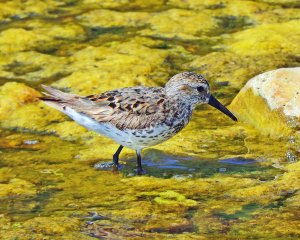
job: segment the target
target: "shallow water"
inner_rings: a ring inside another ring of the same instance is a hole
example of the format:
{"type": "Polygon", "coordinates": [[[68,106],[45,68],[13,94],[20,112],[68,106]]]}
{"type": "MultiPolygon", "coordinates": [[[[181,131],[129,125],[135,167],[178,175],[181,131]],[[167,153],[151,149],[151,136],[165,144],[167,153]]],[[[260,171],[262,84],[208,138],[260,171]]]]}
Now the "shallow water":
{"type": "Polygon", "coordinates": [[[298,35],[299,29],[294,27],[300,20],[299,1],[162,1],[51,1],[38,2],[29,0],[25,3],[17,1],[1,1],[0,7],[0,239],[230,239],[300,239],[299,144],[294,136],[274,140],[242,122],[235,123],[208,106],[200,106],[196,109],[191,123],[175,137],[168,141],[143,152],[143,162],[146,172],[144,176],[135,176],[135,153],[125,148],[120,157],[122,168],[119,172],[94,169],[95,164],[110,161],[118,146],[110,140],[87,131],[56,111],[47,107],[36,99],[41,83],[52,85],[63,90],[85,95],[125,86],[141,85],[162,86],[173,74],[186,70],[200,72],[208,78],[215,96],[227,106],[249,78],[261,72],[280,67],[299,66],[298,35]],[[280,30],[280,26],[286,30],[295,33],[290,37],[280,30]],[[266,29],[273,33],[272,42],[265,33],[266,29]],[[261,41],[252,48],[253,38],[261,41]]]}

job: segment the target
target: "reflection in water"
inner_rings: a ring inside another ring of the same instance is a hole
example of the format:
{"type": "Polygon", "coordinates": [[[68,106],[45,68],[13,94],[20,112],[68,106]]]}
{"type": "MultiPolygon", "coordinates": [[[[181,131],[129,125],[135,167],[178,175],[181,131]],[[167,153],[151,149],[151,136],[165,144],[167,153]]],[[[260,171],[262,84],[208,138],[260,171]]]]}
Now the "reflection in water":
{"type": "MultiPolygon", "coordinates": [[[[146,170],[146,175],[166,178],[179,176],[192,177],[209,177],[220,174],[224,174],[233,176],[238,175],[244,177],[249,177],[263,180],[272,179],[278,174],[281,173],[281,170],[273,168],[271,162],[268,164],[261,165],[260,162],[253,159],[248,159],[240,157],[219,160],[205,159],[195,156],[172,155],[155,149],[145,150],[143,162],[146,170]]],[[[124,160],[126,164],[121,167],[121,173],[132,175],[136,163],[135,158],[130,157],[124,160]]]]}
{"type": "Polygon", "coordinates": [[[240,165],[247,164],[252,164],[257,163],[257,161],[253,159],[246,159],[242,157],[238,157],[234,158],[230,158],[221,160],[218,161],[221,163],[236,164],[240,165]]]}

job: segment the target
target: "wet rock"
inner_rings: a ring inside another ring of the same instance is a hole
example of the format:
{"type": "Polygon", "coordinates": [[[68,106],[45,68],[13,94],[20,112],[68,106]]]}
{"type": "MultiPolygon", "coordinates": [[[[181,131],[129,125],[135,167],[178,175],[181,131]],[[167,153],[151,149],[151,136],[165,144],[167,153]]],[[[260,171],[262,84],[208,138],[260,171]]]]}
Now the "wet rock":
{"type": "Polygon", "coordinates": [[[300,68],[284,68],[267,72],[259,75],[251,79],[239,93],[232,103],[230,107],[238,116],[238,118],[254,126],[261,131],[262,134],[270,135],[275,138],[279,138],[283,136],[289,136],[295,132],[300,123],[300,68]],[[296,123],[292,126],[288,123],[292,120],[296,123]]]}

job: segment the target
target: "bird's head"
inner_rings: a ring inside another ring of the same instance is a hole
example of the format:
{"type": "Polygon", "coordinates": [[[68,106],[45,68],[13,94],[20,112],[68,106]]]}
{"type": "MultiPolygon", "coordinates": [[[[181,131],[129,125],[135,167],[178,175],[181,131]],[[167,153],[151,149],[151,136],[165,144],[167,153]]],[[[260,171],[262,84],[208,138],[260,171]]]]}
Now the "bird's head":
{"type": "Polygon", "coordinates": [[[210,92],[210,88],[208,83],[206,79],[202,76],[196,73],[192,72],[184,72],[176,75],[171,78],[167,83],[165,87],[166,93],[169,97],[177,98],[189,103],[194,107],[199,104],[207,103],[212,106],[216,108],[225,114],[233,120],[237,122],[237,118],[224,106],[215,98],[214,98],[210,92]]]}

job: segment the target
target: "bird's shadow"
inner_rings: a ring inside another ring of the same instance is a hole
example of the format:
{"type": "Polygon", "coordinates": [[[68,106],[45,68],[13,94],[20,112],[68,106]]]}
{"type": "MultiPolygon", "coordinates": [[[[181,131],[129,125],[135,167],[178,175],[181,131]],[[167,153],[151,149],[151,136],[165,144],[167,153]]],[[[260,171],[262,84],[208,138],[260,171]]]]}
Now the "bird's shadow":
{"type": "MultiPolygon", "coordinates": [[[[257,179],[266,180],[272,179],[277,175],[281,173],[280,169],[273,168],[271,164],[270,165],[262,164],[258,161],[254,159],[249,159],[241,157],[237,157],[222,159],[203,159],[197,156],[180,155],[176,155],[153,149],[148,149],[144,151],[143,158],[143,166],[145,171],[145,175],[162,178],[181,177],[199,177],[206,178],[215,175],[236,175],[246,177],[252,177],[257,179]]],[[[134,156],[131,156],[121,160],[125,163],[120,167],[120,172],[126,176],[135,176],[136,160],[134,156]]]]}

